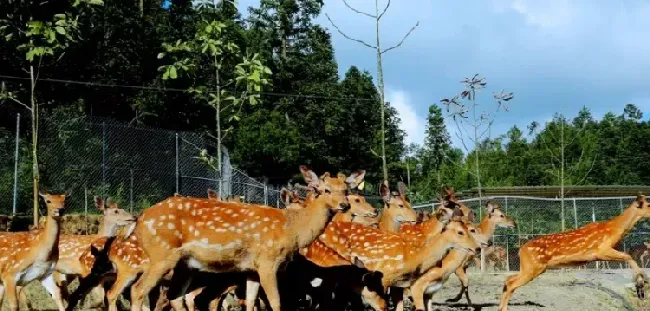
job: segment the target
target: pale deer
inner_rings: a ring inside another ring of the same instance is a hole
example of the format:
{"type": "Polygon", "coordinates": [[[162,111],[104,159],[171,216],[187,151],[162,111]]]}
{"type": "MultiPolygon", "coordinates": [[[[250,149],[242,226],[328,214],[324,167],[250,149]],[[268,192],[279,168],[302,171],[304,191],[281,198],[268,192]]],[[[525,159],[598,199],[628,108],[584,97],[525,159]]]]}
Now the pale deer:
{"type": "Polygon", "coordinates": [[[519,252],[520,262],[520,272],[507,278],[503,290],[499,307],[499,311],[506,311],[512,294],[516,289],[526,284],[544,272],[549,268],[556,267],[577,265],[595,261],[616,261],[628,263],[634,273],[633,281],[636,285],[638,299],[644,299],[644,286],[646,282],[646,276],[636,262],[629,254],[619,251],[614,248],[620,241],[633,227],[641,218],[650,218],[650,205],[641,193],[620,215],[608,221],[591,223],[576,229],[538,237],[529,241],[521,247],[519,252]]]}
{"type": "MultiPolygon", "coordinates": [[[[61,293],[57,291],[56,283],[52,274],[59,256],[58,248],[60,227],[60,218],[64,212],[66,195],[55,195],[44,193],[39,193],[45,202],[47,209],[45,228],[31,231],[14,233],[4,232],[0,233],[0,279],[2,283],[0,290],[0,307],[2,303],[5,291],[11,311],[17,311],[19,307],[18,302],[17,287],[22,287],[35,280],[39,280],[53,294],[60,297],[61,293]]],[[[65,310],[63,304],[59,300],[56,307],[61,311],[65,310]]]]}
{"type": "MultiPolygon", "coordinates": [[[[302,165],[301,170],[306,181],[318,192],[318,196],[305,208],[297,210],[276,209],[259,205],[218,202],[199,199],[169,198],[145,210],[139,218],[134,232],[141,241],[145,252],[150,258],[150,265],[132,288],[132,310],[140,311],[143,298],[158,282],[169,271],[176,266],[181,259],[191,268],[212,272],[233,271],[256,271],[259,276],[259,283],[253,281],[248,283],[262,284],[273,310],[281,310],[276,276],[279,266],[295,251],[308,245],[320,235],[336,212],[349,210],[350,205],[346,197],[348,186],[341,178],[318,179],[317,175],[302,165]]],[[[173,294],[170,299],[178,298],[173,294]]]]}
{"type": "MultiPolygon", "coordinates": [[[[451,250],[443,259],[440,267],[435,267],[428,271],[413,284],[411,291],[413,294],[416,310],[424,310],[426,303],[424,295],[430,296],[442,287],[452,273],[456,273],[462,285],[461,291],[456,298],[449,300],[458,301],[464,292],[469,304],[471,305],[468,292],[468,278],[466,271],[468,264],[475,257],[466,253],[455,250],[451,250]]],[[[516,226],[516,223],[505,215],[496,204],[488,201],[486,204],[487,213],[479,225],[477,226],[467,223],[471,234],[481,234],[485,240],[489,240],[493,235],[497,227],[512,228],[516,226]]]]}

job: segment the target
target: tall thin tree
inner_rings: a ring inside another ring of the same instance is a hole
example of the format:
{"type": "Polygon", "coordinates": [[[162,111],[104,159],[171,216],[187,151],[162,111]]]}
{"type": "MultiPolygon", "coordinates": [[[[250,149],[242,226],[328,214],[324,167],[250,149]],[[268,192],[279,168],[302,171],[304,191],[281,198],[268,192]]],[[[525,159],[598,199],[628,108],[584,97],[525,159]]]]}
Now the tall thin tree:
{"type": "Polygon", "coordinates": [[[351,6],[346,0],[342,0],[347,7],[354,12],[372,19],[375,21],[375,44],[370,44],[363,40],[354,38],[343,32],[332,20],[328,14],[325,14],[327,18],[335,29],[343,36],[347,39],[361,44],[366,47],[373,49],[376,53],[378,89],[381,115],[381,154],[384,183],[388,186],[388,176],[386,156],[385,145],[385,102],[384,81],[382,56],[386,53],[401,46],[408,37],[419,25],[419,21],[406,33],[399,43],[388,48],[382,49],[380,38],[380,22],[383,17],[392,3],[388,0],[384,8],[380,12],[379,0],[375,0],[375,10],[374,14],[366,13],[351,6]]]}

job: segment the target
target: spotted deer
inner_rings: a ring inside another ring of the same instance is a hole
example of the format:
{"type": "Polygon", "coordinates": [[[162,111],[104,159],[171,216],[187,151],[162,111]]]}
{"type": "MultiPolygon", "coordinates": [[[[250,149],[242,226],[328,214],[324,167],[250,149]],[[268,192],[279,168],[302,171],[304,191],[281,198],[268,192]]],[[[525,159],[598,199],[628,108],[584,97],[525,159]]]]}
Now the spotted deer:
{"type": "MultiPolygon", "coordinates": [[[[54,274],[60,292],[65,293],[69,282],[74,278],[82,274],[84,268],[79,259],[82,253],[89,248],[92,242],[101,237],[109,237],[115,235],[119,227],[135,223],[136,218],[123,209],[119,208],[118,204],[109,198],[105,203],[100,197],[94,196],[95,207],[103,213],[103,218],[97,234],[89,235],[76,235],[62,234],[59,238],[59,258],[56,264],[54,274]]],[[[103,302],[104,292],[103,287],[96,287],[93,291],[93,296],[103,302]]],[[[56,305],[63,304],[63,301],[59,301],[56,305]]],[[[64,299],[67,297],[58,297],[58,299],[64,299]]],[[[54,293],[50,293],[54,298],[54,293]]]]}
{"type": "MultiPolygon", "coordinates": [[[[379,271],[383,273],[382,285],[386,288],[390,287],[399,288],[408,287],[419,276],[439,262],[449,249],[456,248],[472,253],[480,246],[470,235],[467,226],[458,221],[448,221],[458,209],[452,208],[451,203],[439,209],[434,218],[440,224],[427,226],[432,231],[436,230],[438,234],[430,234],[425,231],[423,236],[432,238],[421,238],[415,241],[403,233],[393,233],[352,223],[334,222],[330,224],[322,235],[318,239],[326,248],[335,251],[339,257],[338,264],[345,260],[349,263],[353,255],[357,257],[372,271],[379,271]]],[[[385,301],[362,291],[365,300],[377,310],[385,310],[385,301]]],[[[328,253],[313,253],[308,258],[313,262],[322,266],[333,261],[328,253]]],[[[401,291],[395,290],[394,298],[398,304],[402,302],[401,291]]],[[[385,200],[390,200],[392,195],[384,188],[385,200]]]]}
{"type": "MultiPolygon", "coordinates": [[[[18,302],[17,287],[22,287],[35,280],[39,280],[53,294],[60,297],[61,293],[57,291],[56,283],[52,274],[59,256],[58,243],[59,245],[60,219],[64,211],[66,194],[56,195],[45,193],[39,193],[45,202],[47,209],[45,228],[19,233],[0,232],[0,279],[3,283],[0,287],[0,307],[5,293],[7,297],[10,310],[17,311],[19,307],[18,302]]],[[[61,311],[65,310],[63,305],[59,299],[56,307],[61,311]]]]}
{"type": "MultiPolygon", "coordinates": [[[[506,259],[507,253],[505,247],[493,245],[484,249],[485,257],[486,264],[488,265],[489,269],[494,271],[498,265],[500,269],[505,269],[506,259]]],[[[479,258],[475,256],[474,261],[476,267],[480,268],[481,263],[479,258]]]]}
{"type": "MultiPolygon", "coordinates": [[[[468,292],[468,278],[466,271],[468,265],[475,256],[455,250],[451,250],[443,259],[440,267],[435,267],[428,271],[414,283],[411,288],[416,310],[424,310],[426,303],[424,295],[429,296],[426,300],[429,300],[431,295],[441,288],[452,273],[456,273],[462,285],[461,291],[456,298],[449,300],[458,301],[464,292],[469,304],[471,305],[468,292]]],[[[487,242],[492,237],[497,227],[512,228],[516,226],[516,223],[502,212],[498,205],[488,201],[486,205],[487,212],[485,216],[478,226],[472,224],[468,221],[473,217],[468,217],[466,222],[471,234],[480,234],[487,242]]],[[[463,205],[461,202],[457,204],[463,205]]]]}
{"type": "MultiPolygon", "coordinates": [[[[163,276],[181,261],[190,268],[211,272],[236,271],[255,271],[259,276],[259,283],[252,280],[248,284],[260,284],[264,289],[273,310],[281,310],[276,276],[279,266],[295,251],[308,245],[320,235],[336,212],[349,210],[350,205],[346,197],[348,189],[345,179],[337,178],[318,179],[317,175],[305,166],[299,167],[305,179],[318,195],[308,206],[299,210],[277,209],[259,205],[219,202],[193,198],[169,198],[145,210],[138,220],[134,233],[141,241],[144,250],[150,260],[150,267],[145,271],[132,288],[132,310],[140,311],[143,298],[158,282],[163,276]]],[[[175,299],[178,295],[171,295],[168,291],[169,299],[175,299]]]]}
{"type": "Polygon", "coordinates": [[[534,238],[522,246],[519,251],[520,263],[520,273],[508,277],[505,282],[499,306],[499,311],[507,311],[510,298],[516,289],[526,284],[544,272],[549,268],[576,265],[594,261],[613,261],[626,262],[634,272],[633,280],[636,284],[638,299],[645,299],[644,287],[646,282],[646,276],[636,262],[629,254],[619,251],[614,248],[620,241],[634,226],[641,218],[650,218],[650,206],[644,195],[639,194],[636,199],[621,214],[608,221],[590,223],[580,228],[534,238]]]}
{"type": "MultiPolygon", "coordinates": [[[[123,234],[119,234],[113,243],[108,245],[109,249],[105,249],[108,237],[99,237],[91,243],[94,250],[87,248],[79,257],[82,268],[79,274],[81,277],[86,279],[82,282],[86,288],[99,287],[107,279],[115,278],[115,281],[107,293],[106,298],[108,302],[109,311],[117,311],[117,302],[119,295],[123,293],[125,288],[131,285],[149,264],[149,259],[144,252],[136,235],[130,234],[133,229],[131,225],[128,229],[124,230],[123,234]],[[110,262],[111,266],[103,265],[102,268],[110,267],[110,269],[101,270],[95,267],[99,264],[96,255],[99,251],[109,254],[104,258],[110,262]],[[92,272],[96,273],[95,278],[86,278],[92,272]]],[[[75,295],[74,299],[70,298],[70,303],[67,310],[71,311],[76,304],[85,294],[85,289],[80,285],[81,290],[75,295]]],[[[208,188],[207,192],[208,200],[219,201],[219,197],[213,189],[208,188]]],[[[174,197],[182,197],[180,194],[176,193],[174,197]]]]}

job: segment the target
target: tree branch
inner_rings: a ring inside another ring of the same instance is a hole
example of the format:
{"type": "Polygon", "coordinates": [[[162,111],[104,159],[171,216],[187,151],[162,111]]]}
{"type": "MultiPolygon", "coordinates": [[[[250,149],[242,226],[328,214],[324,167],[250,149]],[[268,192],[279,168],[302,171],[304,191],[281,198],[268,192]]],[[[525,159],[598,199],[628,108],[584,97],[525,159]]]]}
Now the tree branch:
{"type": "Polygon", "coordinates": [[[391,3],[391,2],[392,1],[388,0],[386,6],[382,12],[377,18],[378,22],[381,19],[386,12],[389,7],[391,3]]]}
{"type": "Polygon", "coordinates": [[[349,36],[343,32],[341,30],[337,25],[335,25],[331,19],[328,14],[325,14],[326,18],[330,21],[331,25],[343,36],[347,39],[353,41],[357,42],[369,48],[373,49],[377,49],[377,47],[371,45],[362,40],[353,38],[349,36]]]}
{"type": "Polygon", "coordinates": [[[388,48],[382,51],[381,54],[383,54],[393,49],[400,47],[411,33],[419,26],[419,20],[406,34],[398,44],[394,46],[388,48]]]}
{"type": "Polygon", "coordinates": [[[32,110],[29,106],[16,99],[12,97],[8,97],[8,99],[9,99],[20,105],[21,105],[27,109],[27,110],[31,112],[32,110]]]}
{"type": "Polygon", "coordinates": [[[349,5],[347,1],[345,0],[343,0],[343,3],[350,9],[356,13],[367,16],[376,20],[377,16],[367,13],[361,11],[356,9],[349,5]]]}

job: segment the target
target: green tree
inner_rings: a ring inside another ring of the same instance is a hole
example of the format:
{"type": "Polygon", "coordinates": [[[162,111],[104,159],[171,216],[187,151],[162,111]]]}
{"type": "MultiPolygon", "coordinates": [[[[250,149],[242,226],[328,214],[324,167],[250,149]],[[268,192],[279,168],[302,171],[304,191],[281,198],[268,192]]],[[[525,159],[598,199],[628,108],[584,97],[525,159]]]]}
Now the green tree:
{"type": "Polygon", "coordinates": [[[426,135],[424,145],[423,171],[428,172],[436,171],[438,185],[441,181],[440,167],[445,160],[450,149],[450,138],[444,120],[441,108],[434,104],[429,107],[427,119],[427,127],[425,130],[426,135]]]}
{"type": "Polygon", "coordinates": [[[71,44],[79,40],[79,17],[80,11],[86,5],[103,5],[102,0],[75,0],[67,12],[55,14],[48,20],[35,20],[31,19],[25,23],[14,20],[11,14],[0,20],[0,33],[6,41],[16,42],[15,49],[24,53],[25,65],[29,68],[30,82],[29,89],[25,92],[27,96],[19,92],[7,90],[3,84],[0,90],[0,100],[9,100],[24,107],[31,115],[32,159],[33,207],[33,222],[36,227],[39,218],[38,207],[39,182],[40,178],[38,156],[39,103],[35,90],[44,60],[57,61],[71,44]],[[73,12],[69,12],[75,9],[80,9],[73,12]]]}
{"type": "Polygon", "coordinates": [[[194,83],[188,90],[201,102],[206,103],[215,110],[217,154],[216,160],[208,155],[206,150],[201,151],[201,158],[214,168],[220,173],[222,169],[222,144],[227,135],[233,130],[233,126],[223,129],[222,124],[239,120],[244,104],[255,106],[260,98],[261,88],[268,84],[267,75],[271,74],[270,69],[262,64],[257,53],[251,56],[243,56],[239,48],[235,43],[224,41],[224,34],[227,30],[226,24],[214,19],[219,7],[209,2],[203,2],[198,5],[204,18],[197,26],[194,38],[185,42],[180,39],[173,43],[163,43],[164,52],[160,53],[158,58],[162,59],[168,54],[173,58],[171,64],[160,66],[163,80],[177,79],[179,70],[193,76],[194,83]],[[235,59],[235,76],[230,79],[223,77],[224,64],[230,59],[235,59]],[[198,69],[205,65],[210,66],[214,71],[214,75],[209,79],[205,80],[196,75],[198,69]]]}

